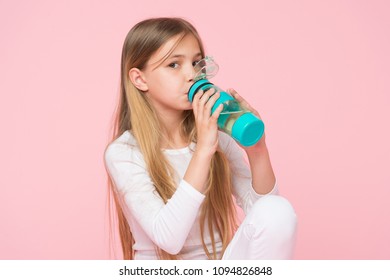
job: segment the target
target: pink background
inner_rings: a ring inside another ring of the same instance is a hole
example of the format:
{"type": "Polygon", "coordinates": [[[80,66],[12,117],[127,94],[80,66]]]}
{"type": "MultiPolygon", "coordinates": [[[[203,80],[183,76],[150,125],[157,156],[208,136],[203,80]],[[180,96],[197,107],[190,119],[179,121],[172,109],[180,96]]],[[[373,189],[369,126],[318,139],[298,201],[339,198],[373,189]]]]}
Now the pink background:
{"type": "Polygon", "coordinates": [[[390,124],[390,22],[388,1],[233,1],[191,1],[191,5],[181,0],[157,1],[146,0],[140,1],[8,1],[0,0],[0,56],[1,130],[0,259],[109,259],[106,196],[106,177],[103,161],[103,152],[108,140],[114,108],[118,97],[119,69],[121,47],[128,30],[138,21],[150,16],[181,16],[190,20],[198,29],[208,50],[220,64],[220,71],[214,82],[224,88],[233,87],[259,110],[265,122],[269,149],[282,194],[292,202],[299,217],[298,236],[295,259],[390,259],[390,124]]]}

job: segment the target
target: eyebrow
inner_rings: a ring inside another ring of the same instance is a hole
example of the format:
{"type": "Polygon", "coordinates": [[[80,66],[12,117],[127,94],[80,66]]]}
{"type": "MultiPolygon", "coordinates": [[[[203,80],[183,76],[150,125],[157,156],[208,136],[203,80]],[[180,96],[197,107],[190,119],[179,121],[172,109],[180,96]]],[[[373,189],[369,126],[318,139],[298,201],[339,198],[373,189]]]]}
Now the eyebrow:
{"type": "MultiPolygon", "coordinates": [[[[181,58],[186,56],[182,54],[176,54],[171,56],[170,56],[166,59],[177,58],[181,58]]],[[[195,54],[194,57],[198,57],[203,55],[199,52],[200,53],[195,54]]]]}

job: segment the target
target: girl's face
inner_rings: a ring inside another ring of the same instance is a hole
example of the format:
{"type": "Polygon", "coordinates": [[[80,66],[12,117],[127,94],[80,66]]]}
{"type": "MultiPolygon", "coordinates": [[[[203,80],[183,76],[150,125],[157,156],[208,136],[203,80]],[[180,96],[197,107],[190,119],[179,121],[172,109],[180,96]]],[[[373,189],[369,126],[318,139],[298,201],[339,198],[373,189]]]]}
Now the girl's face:
{"type": "Polygon", "coordinates": [[[192,34],[188,34],[174,47],[180,35],[174,37],[169,40],[163,45],[152,55],[143,71],[144,77],[147,87],[145,93],[157,111],[161,114],[168,114],[173,111],[180,111],[192,109],[192,105],[188,100],[187,94],[190,87],[193,83],[193,79],[195,74],[194,66],[202,57],[201,51],[197,40],[192,34]],[[171,51],[168,58],[161,63],[162,59],[171,51]]]}

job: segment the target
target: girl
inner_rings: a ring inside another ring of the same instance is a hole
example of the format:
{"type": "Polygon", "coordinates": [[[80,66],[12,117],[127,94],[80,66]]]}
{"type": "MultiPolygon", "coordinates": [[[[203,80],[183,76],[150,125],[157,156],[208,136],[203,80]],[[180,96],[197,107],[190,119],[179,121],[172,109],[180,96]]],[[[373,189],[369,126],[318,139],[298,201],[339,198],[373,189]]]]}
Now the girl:
{"type": "MultiPolygon", "coordinates": [[[[264,136],[256,145],[247,148],[241,147],[229,136],[218,130],[217,122],[222,106],[211,114],[211,108],[220,94],[212,90],[196,93],[192,105],[188,100],[187,93],[194,80],[194,65],[205,56],[203,45],[195,28],[188,22],[179,18],[153,18],[138,23],[128,33],[123,46],[121,62],[121,81],[120,100],[115,122],[113,141],[105,148],[104,159],[116,207],[122,248],[125,259],[287,259],[292,257],[296,220],[296,214],[287,200],[277,195],[277,187],[264,136]],[[236,204],[243,209],[246,217],[238,228],[236,204]],[[242,148],[246,151],[250,167],[245,162],[242,148]]],[[[260,116],[248,103],[233,90],[228,91],[244,106],[248,107],[255,115],[260,116]]]]}

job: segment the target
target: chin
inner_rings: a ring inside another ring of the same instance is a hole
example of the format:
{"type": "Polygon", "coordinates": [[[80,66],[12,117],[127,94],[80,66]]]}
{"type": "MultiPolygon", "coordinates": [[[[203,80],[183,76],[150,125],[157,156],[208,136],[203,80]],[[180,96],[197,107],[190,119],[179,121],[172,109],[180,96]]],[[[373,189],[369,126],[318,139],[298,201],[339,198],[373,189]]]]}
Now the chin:
{"type": "Polygon", "coordinates": [[[183,106],[184,110],[192,110],[193,109],[192,105],[193,104],[188,101],[187,104],[186,104],[183,106]]]}

